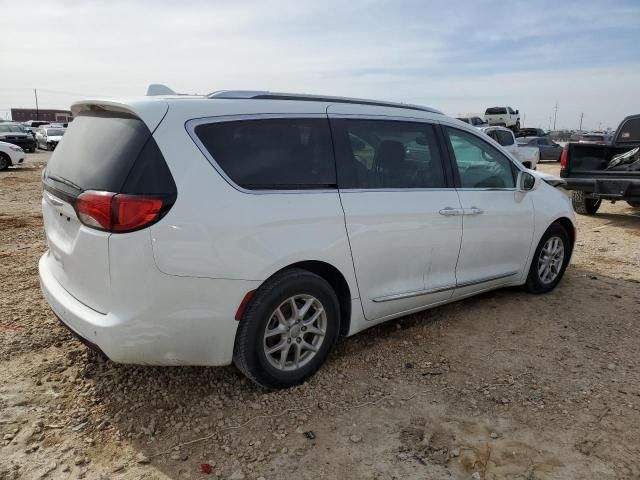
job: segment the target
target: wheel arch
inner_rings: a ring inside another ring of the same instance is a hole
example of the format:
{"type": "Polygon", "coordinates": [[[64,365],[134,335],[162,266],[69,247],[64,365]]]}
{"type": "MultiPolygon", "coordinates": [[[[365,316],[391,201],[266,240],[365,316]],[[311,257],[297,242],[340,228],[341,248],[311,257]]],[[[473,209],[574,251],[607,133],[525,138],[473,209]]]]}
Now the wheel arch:
{"type": "Polygon", "coordinates": [[[559,217],[551,224],[558,224],[563,227],[569,236],[572,243],[571,248],[573,252],[573,250],[576,238],[576,229],[574,223],[567,217],[559,217]]]}
{"type": "Polygon", "coordinates": [[[340,310],[340,328],[339,332],[341,336],[346,336],[349,332],[351,321],[351,310],[352,302],[351,291],[348,283],[341,271],[334,266],[326,262],[318,260],[306,260],[289,264],[275,272],[266,279],[263,284],[267,282],[275,275],[285,270],[292,269],[300,269],[308,271],[324,279],[333,289],[338,299],[340,310]]]}

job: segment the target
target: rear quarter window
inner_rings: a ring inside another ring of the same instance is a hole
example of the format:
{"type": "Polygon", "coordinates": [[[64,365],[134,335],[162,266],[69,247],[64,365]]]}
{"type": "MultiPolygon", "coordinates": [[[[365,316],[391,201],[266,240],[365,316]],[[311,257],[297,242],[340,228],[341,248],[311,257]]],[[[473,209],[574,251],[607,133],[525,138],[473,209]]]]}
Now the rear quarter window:
{"type": "Polygon", "coordinates": [[[232,182],[243,188],[255,190],[305,189],[336,188],[336,175],[331,136],[327,119],[279,118],[206,123],[195,126],[195,134],[214,160],[232,182]]]}

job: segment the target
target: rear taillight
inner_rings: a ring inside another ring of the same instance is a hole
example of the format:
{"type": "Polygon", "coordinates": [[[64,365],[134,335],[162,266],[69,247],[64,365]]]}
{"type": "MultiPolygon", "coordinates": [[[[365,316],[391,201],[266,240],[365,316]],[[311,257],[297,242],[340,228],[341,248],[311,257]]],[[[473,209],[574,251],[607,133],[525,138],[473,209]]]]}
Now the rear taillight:
{"type": "Polygon", "coordinates": [[[565,168],[567,163],[568,149],[567,147],[564,147],[560,158],[560,162],[561,168],[565,168]]]}
{"type": "Polygon", "coordinates": [[[101,230],[119,233],[129,232],[140,229],[154,222],[160,215],[163,205],[163,200],[159,198],[141,195],[134,195],[118,194],[110,192],[92,191],[85,191],[76,199],[75,206],[78,217],[84,225],[101,230]]]}

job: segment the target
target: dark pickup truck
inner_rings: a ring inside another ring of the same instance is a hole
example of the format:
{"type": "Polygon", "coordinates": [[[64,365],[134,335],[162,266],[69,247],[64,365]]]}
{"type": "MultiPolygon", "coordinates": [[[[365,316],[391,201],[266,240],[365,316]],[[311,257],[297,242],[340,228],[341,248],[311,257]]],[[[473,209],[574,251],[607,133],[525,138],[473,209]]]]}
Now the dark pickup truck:
{"type": "Polygon", "coordinates": [[[633,207],[640,208],[640,147],[640,114],[625,117],[616,131],[610,145],[569,143],[562,154],[560,175],[567,182],[566,189],[571,190],[574,209],[577,213],[592,215],[596,213],[603,200],[619,201],[623,200],[633,207]]]}

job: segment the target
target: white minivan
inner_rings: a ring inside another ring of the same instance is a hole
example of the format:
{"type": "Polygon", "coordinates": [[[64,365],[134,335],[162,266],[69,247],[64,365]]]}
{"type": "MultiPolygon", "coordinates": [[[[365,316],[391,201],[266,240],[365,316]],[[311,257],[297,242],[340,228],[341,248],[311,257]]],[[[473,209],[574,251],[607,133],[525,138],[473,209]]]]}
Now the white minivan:
{"type": "Polygon", "coordinates": [[[60,320],[86,343],[116,362],[161,365],[226,365],[232,363],[262,387],[281,388],[299,383],[319,370],[340,335],[351,335],[381,322],[496,288],[520,285],[534,293],[548,292],[558,284],[569,262],[575,238],[575,219],[569,199],[554,186],[558,179],[531,172],[480,131],[430,108],[349,98],[225,90],[206,96],[165,95],[117,100],[88,100],[72,105],[74,120],[43,172],[43,214],[49,249],[38,263],[44,297],[60,320]]]}

